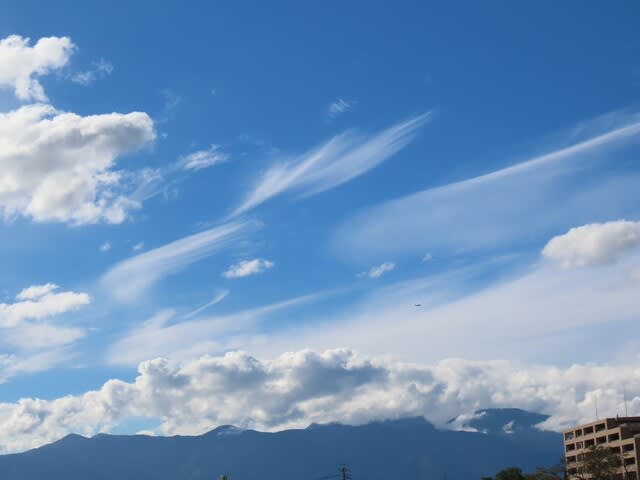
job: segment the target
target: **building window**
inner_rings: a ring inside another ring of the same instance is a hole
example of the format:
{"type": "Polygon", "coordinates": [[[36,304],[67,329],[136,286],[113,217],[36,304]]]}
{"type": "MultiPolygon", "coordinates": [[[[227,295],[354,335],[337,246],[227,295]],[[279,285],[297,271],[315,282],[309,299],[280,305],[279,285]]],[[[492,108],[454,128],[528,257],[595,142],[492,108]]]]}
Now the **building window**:
{"type": "Polygon", "coordinates": [[[575,450],[575,444],[567,444],[566,447],[566,451],[571,451],[575,450]]]}
{"type": "Polygon", "coordinates": [[[598,432],[602,431],[606,429],[606,427],[604,423],[603,423],[595,426],[595,431],[598,432]]]}
{"type": "Polygon", "coordinates": [[[623,451],[626,452],[633,451],[634,449],[634,444],[632,443],[628,444],[626,444],[622,446],[623,451]]]}
{"type": "Polygon", "coordinates": [[[616,434],[610,434],[608,438],[609,442],[616,441],[620,439],[620,437],[618,433],[614,433],[616,434]]]}
{"type": "Polygon", "coordinates": [[[574,433],[572,432],[566,432],[565,435],[565,440],[570,440],[574,438],[574,433]]]}
{"type": "Polygon", "coordinates": [[[578,437],[582,436],[583,433],[582,430],[576,430],[575,432],[575,436],[578,437]]]}
{"type": "Polygon", "coordinates": [[[594,429],[592,425],[591,427],[585,427],[583,431],[585,435],[594,433],[594,429]]]}

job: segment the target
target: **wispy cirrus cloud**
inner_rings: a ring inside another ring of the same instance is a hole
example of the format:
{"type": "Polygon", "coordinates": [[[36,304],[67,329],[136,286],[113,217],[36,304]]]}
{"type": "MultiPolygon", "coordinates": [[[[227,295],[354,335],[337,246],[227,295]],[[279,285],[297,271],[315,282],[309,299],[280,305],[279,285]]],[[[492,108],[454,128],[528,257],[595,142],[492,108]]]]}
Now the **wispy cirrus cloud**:
{"type": "Polygon", "coordinates": [[[374,278],[379,278],[386,273],[394,270],[396,266],[394,262],[384,262],[381,264],[373,267],[369,270],[365,272],[360,273],[359,276],[371,278],[376,279],[374,278]]]}
{"type": "Polygon", "coordinates": [[[189,312],[183,316],[184,319],[188,319],[198,315],[210,307],[218,304],[224,300],[228,296],[230,292],[229,290],[218,290],[210,301],[203,305],[189,312]]]}
{"type": "MultiPolygon", "coordinates": [[[[354,349],[369,355],[384,355],[390,353],[406,361],[432,361],[449,357],[494,359],[498,351],[501,358],[517,361],[536,361],[541,351],[548,351],[547,361],[557,364],[594,361],[634,363],[638,361],[640,327],[635,319],[640,308],[640,297],[637,293],[640,282],[640,246],[625,245],[603,261],[600,254],[593,256],[588,249],[585,261],[574,263],[573,247],[569,248],[571,264],[582,268],[563,268],[538,256],[532,259],[527,256],[518,260],[508,256],[475,261],[472,265],[448,269],[422,277],[377,288],[341,312],[333,312],[328,316],[317,316],[295,330],[274,332],[264,342],[240,347],[269,356],[286,349],[308,347],[320,349],[335,345],[335,338],[354,349]],[[616,351],[603,351],[597,347],[602,336],[618,338],[616,351]],[[621,331],[625,332],[624,338],[615,335],[621,331]]],[[[579,238],[576,246],[580,251],[583,239],[579,238]]],[[[562,266],[565,255],[556,258],[562,266]]],[[[623,239],[627,232],[617,232],[623,239]]]]}
{"type": "Polygon", "coordinates": [[[286,157],[272,164],[258,179],[251,190],[232,214],[238,215],[251,209],[278,195],[294,190],[304,196],[310,196],[338,186],[365,173],[400,151],[413,139],[418,129],[431,119],[430,112],[396,124],[373,135],[359,135],[351,131],[335,136],[325,143],[302,154],[286,157]]]}
{"type": "Polygon", "coordinates": [[[218,251],[230,245],[239,239],[252,227],[256,226],[256,222],[240,221],[233,221],[180,239],[130,258],[117,264],[104,274],[101,279],[101,283],[114,298],[120,301],[127,302],[135,300],[149,288],[163,278],[181,271],[189,265],[218,251]]]}
{"type": "Polygon", "coordinates": [[[466,180],[428,189],[368,208],[346,220],[336,233],[334,241],[335,250],[342,255],[364,259],[390,255],[422,255],[426,248],[435,255],[460,251],[494,250],[537,239],[572,225],[634,215],[632,206],[640,201],[640,169],[637,163],[626,161],[627,155],[615,155],[619,150],[636,148],[640,139],[640,115],[614,114],[574,129],[567,138],[574,143],[514,165],[466,180]],[[605,168],[614,164],[617,168],[605,168]]]}
{"type": "Polygon", "coordinates": [[[194,151],[180,158],[178,165],[182,170],[195,171],[210,167],[210,166],[227,161],[230,157],[230,155],[222,150],[220,146],[214,144],[207,149],[194,151]]]}
{"type": "Polygon", "coordinates": [[[104,59],[100,59],[93,62],[91,69],[82,72],[78,72],[71,76],[71,80],[75,83],[85,86],[89,85],[98,79],[110,75],[113,71],[113,65],[104,59]]]}
{"type": "Polygon", "coordinates": [[[143,360],[157,356],[161,356],[175,360],[189,359],[208,353],[240,348],[244,343],[246,338],[256,339],[261,336],[254,331],[256,327],[283,312],[318,301],[334,293],[330,291],[326,291],[293,298],[278,302],[221,315],[199,315],[205,308],[220,301],[227,295],[221,291],[209,304],[180,318],[172,308],[161,311],[140,325],[126,332],[110,346],[107,352],[107,362],[111,364],[124,365],[134,365],[143,360]]]}
{"type": "Polygon", "coordinates": [[[42,371],[54,367],[70,355],[64,348],[86,336],[86,328],[60,323],[59,318],[90,304],[91,300],[89,294],[70,291],[58,291],[59,287],[51,282],[24,288],[15,297],[15,301],[8,303],[0,303],[0,384],[18,374],[42,371]]]}
{"type": "Polygon", "coordinates": [[[328,113],[329,117],[334,118],[341,114],[346,112],[352,109],[354,103],[345,100],[341,98],[339,98],[331,103],[328,108],[328,113]]]}

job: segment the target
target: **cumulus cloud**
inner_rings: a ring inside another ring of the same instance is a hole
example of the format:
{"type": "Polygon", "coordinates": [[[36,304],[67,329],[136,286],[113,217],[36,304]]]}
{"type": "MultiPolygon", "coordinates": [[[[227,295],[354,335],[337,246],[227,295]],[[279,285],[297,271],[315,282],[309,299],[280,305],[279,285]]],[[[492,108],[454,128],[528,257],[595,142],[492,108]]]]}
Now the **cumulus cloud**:
{"type": "Polygon", "coordinates": [[[265,202],[271,198],[290,190],[297,191],[307,197],[335,187],[363,174],[397,153],[411,142],[419,128],[423,126],[431,117],[430,112],[396,124],[373,135],[363,136],[348,132],[335,136],[325,143],[300,155],[286,158],[271,165],[260,177],[240,205],[234,212],[234,216],[245,212],[265,202]]]}
{"type": "Polygon", "coordinates": [[[179,160],[178,164],[181,169],[195,171],[209,167],[222,162],[227,161],[230,157],[230,155],[222,151],[220,146],[216,145],[211,145],[209,149],[195,151],[183,157],[179,160]]]}
{"type": "Polygon", "coordinates": [[[448,419],[480,408],[497,407],[515,407],[551,414],[545,428],[560,429],[567,425],[592,418],[595,399],[602,415],[614,415],[623,408],[622,384],[626,387],[630,415],[640,413],[640,373],[636,367],[579,365],[563,368],[544,366],[525,366],[502,361],[485,362],[449,359],[429,365],[400,363],[389,360],[363,358],[349,350],[339,349],[317,352],[308,350],[286,353],[265,362],[242,352],[233,352],[220,356],[205,356],[187,363],[175,365],[163,359],[141,362],[135,381],[109,380],[98,390],[51,400],[21,398],[17,403],[0,403],[0,443],[6,452],[22,450],[55,440],[70,432],[88,435],[109,430],[135,416],[157,417],[160,424],[155,433],[168,434],[200,434],[222,424],[265,430],[276,430],[332,421],[359,424],[373,420],[421,415],[438,425],[444,425],[448,419]]]}
{"type": "Polygon", "coordinates": [[[270,269],[275,265],[273,261],[259,258],[249,260],[244,260],[230,266],[223,274],[224,278],[232,279],[244,277],[258,274],[270,269]]]}
{"type": "Polygon", "coordinates": [[[101,252],[106,252],[110,250],[111,248],[112,247],[110,242],[109,241],[105,241],[104,243],[100,245],[99,250],[101,252]]]}
{"type": "Polygon", "coordinates": [[[24,215],[38,222],[65,222],[80,224],[101,222],[119,223],[125,220],[130,209],[139,207],[138,203],[121,194],[123,174],[114,169],[116,159],[125,153],[139,149],[155,138],[153,123],[147,114],[139,112],[124,114],[117,113],[83,116],[59,111],[46,104],[32,104],[0,115],[0,209],[6,217],[24,215]]]}
{"type": "Polygon", "coordinates": [[[47,100],[44,90],[37,78],[66,66],[75,47],[68,37],[51,37],[41,38],[33,46],[30,39],[16,35],[12,35],[0,40],[0,88],[11,88],[19,99],[27,101],[34,100],[42,102],[47,100]]]}
{"type": "Polygon", "coordinates": [[[370,278],[378,278],[388,272],[393,270],[396,266],[394,262],[385,262],[381,264],[373,267],[369,271],[361,273],[360,276],[366,276],[370,278]]]}
{"type": "Polygon", "coordinates": [[[253,224],[246,221],[233,221],[174,241],[130,258],[115,265],[102,276],[101,283],[113,297],[120,301],[128,302],[136,299],[158,281],[183,269],[189,265],[208,256],[238,240],[253,224]]]}
{"type": "Polygon", "coordinates": [[[566,233],[553,238],[547,243],[542,252],[544,256],[562,265],[563,268],[581,267],[607,264],[613,262],[623,253],[636,247],[640,246],[640,222],[619,220],[603,223],[595,223],[573,228],[566,233]]]}

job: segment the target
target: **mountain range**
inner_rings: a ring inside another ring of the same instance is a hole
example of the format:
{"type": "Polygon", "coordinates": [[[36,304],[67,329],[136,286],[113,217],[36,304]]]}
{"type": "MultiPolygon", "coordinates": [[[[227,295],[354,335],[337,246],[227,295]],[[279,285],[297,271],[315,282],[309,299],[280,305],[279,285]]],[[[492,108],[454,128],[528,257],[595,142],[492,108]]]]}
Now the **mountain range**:
{"type": "Polygon", "coordinates": [[[305,429],[288,430],[272,433],[244,430],[231,426],[222,426],[200,436],[159,437],[142,435],[117,435],[99,434],[91,438],[71,434],[51,444],[25,452],[0,456],[0,479],[5,480],[216,480],[220,474],[227,474],[231,480],[277,480],[281,479],[314,480],[340,479],[339,465],[348,465],[353,480],[416,479],[478,480],[483,476],[492,475],[503,468],[514,465],[531,472],[535,467],[556,465],[562,456],[561,434],[537,429],[535,425],[545,420],[547,416],[515,409],[492,409],[479,411],[468,422],[452,421],[461,430],[439,429],[421,417],[381,421],[357,426],[339,424],[311,425],[305,429]]]}

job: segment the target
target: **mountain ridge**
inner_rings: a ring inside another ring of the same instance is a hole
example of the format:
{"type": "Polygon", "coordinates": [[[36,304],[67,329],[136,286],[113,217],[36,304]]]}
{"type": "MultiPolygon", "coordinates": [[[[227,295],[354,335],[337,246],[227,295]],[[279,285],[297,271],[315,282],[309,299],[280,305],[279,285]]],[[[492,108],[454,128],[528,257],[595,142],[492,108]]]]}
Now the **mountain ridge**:
{"type": "Polygon", "coordinates": [[[128,480],[152,478],[156,480],[196,480],[215,479],[221,473],[229,474],[234,480],[298,478],[313,480],[336,471],[337,465],[344,463],[350,466],[354,480],[358,478],[373,480],[397,476],[420,478],[442,477],[444,472],[450,480],[474,478],[493,474],[501,468],[516,465],[528,470],[557,463],[563,453],[560,433],[542,431],[527,425],[526,419],[538,414],[492,410],[482,414],[484,421],[492,417],[497,425],[507,418],[520,427],[507,434],[493,429],[486,433],[438,429],[423,417],[412,417],[372,422],[364,425],[326,424],[311,424],[307,428],[268,432],[241,429],[232,425],[222,425],[202,435],[159,437],[144,435],[120,435],[100,434],[89,438],[72,434],[50,444],[26,452],[0,456],[0,477],[4,480],[60,480],[111,479],[128,480]]]}

